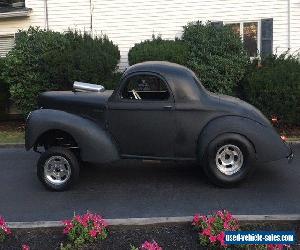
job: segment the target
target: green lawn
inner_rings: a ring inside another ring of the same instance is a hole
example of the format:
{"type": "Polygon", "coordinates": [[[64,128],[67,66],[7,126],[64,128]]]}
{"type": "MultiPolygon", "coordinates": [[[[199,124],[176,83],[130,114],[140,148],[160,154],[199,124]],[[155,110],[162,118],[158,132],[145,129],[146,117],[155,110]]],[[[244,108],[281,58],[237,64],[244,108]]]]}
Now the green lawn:
{"type": "Polygon", "coordinates": [[[24,143],[24,132],[18,131],[0,131],[0,144],[9,143],[24,143]]]}

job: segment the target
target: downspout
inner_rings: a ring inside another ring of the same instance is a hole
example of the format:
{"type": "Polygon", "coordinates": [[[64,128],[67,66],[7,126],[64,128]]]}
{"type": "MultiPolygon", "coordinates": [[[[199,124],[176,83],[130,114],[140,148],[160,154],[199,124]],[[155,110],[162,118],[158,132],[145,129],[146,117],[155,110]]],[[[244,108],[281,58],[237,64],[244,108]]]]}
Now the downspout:
{"type": "Polygon", "coordinates": [[[288,0],[288,51],[290,51],[291,47],[291,0],[288,0]]]}
{"type": "Polygon", "coordinates": [[[48,4],[47,0],[44,0],[44,4],[45,16],[45,28],[48,32],[49,29],[49,25],[48,14],[48,4]]]}

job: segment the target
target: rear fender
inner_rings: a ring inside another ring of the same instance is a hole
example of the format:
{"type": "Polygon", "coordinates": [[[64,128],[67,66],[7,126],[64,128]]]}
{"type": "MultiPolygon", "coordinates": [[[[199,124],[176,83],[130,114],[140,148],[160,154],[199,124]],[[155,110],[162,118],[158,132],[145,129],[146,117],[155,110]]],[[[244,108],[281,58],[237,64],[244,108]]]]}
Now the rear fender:
{"type": "Polygon", "coordinates": [[[71,135],[76,142],[80,150],[80,156],[83,161],[101,163],[114,161],[119,159],[119,154],[116,145],[111,137],[101,126],[90,120],[79,116],[62,111],[47,109],[41,109],[32,112],[27,119],[25,137],[25,144],[26,150],[29,150],[37,144],[39,138],[46,132],[52,130],[61,130],[71,135]]]}
{"type": "Polygon", "coordinates": [[[209,122],[204,128],[199,136],[198,143],[198,157],[201,162],[205,155],[208,144],[215,138],[219,135],[226,133],[236,133],[241,135],[247,138],[252,144],[255,150],[256,154],[256,159],[260,162],[264,162],[273,161],[288,157],[292,153],[290,147],[286,143],[282,141],[280,137],[273,127],[263,125],[251,119],[243,117],[237,116],[223,116],[215,119],[209,122]]]}

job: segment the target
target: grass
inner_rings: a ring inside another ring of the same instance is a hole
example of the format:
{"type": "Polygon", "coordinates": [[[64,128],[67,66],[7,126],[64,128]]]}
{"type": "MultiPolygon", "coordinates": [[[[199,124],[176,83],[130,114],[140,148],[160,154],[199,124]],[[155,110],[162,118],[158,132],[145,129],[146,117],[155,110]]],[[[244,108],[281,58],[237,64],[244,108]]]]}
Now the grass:
{"type": "Polygon", "coordinates": [[[24,130],[24,123],[19,121],[13,121],[11,122],[1,122],[0,125],[0,144],[15,143],[24,143],[24,137],[25,139],[24,130]]]}
{"type": "Polygon", "coordinates": [[[24,143],[24,136],[25,138],[24,132],[20,131],[0,131],[0,144],[13,143],[24,143]]]}

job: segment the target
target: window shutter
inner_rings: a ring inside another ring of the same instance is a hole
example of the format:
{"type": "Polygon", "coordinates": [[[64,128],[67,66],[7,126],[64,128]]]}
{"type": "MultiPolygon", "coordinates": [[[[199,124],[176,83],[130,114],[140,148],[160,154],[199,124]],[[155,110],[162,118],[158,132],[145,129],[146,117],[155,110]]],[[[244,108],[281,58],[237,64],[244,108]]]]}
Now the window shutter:
{"type": "Polygon", "coordinates": [[[223,26],[223,21],[213,21],[215,22],[211,22],[211,25],[216,28],[219,28],[223,26]]]}
{"type": "Polygon", "coordinates": [[[273,52],[273,19],[271,18],[269,19],[262,19],[261,22],[261,51],[260,53],[262,57],[264,57],[272,54],[273,52]]]}
{"type": "Polygon", "coordinates": [[[13,48],[14,44],[14,36],[0,36],[0,57],[5,57],[8,52],[13,48]]]}

